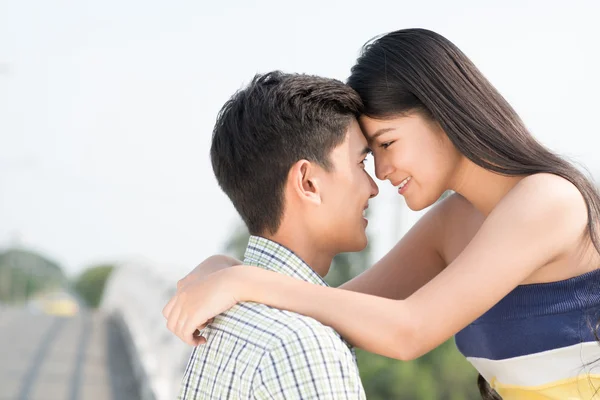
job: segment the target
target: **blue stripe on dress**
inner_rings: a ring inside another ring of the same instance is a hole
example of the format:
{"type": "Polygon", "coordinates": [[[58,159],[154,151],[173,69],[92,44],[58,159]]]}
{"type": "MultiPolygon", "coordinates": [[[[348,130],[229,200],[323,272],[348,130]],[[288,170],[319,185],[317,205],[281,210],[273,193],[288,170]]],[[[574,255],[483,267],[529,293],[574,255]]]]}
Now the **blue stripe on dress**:
{"type": "Polygon", "coordinates": [[[510,293],[491,309],[456,335],[456,345],[465,357],[475,357],[499,360],[526,355],[573,345],[578,343],[595,341],[593,330],[600,316],[600,268],[582,275],[562,281],[519,286],[510,293]]]}

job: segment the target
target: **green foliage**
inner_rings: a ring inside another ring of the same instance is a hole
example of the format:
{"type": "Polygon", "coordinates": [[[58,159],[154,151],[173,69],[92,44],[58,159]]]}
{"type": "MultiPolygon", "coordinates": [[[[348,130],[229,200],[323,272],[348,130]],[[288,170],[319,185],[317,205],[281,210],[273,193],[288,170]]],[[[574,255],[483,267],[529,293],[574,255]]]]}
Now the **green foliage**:
{"type": "Polygon", "coordinates": [[[67,282],[62,270],[57,264],[42,256],[34,252],[20,249],[10,249],[5,252],[0,254],[0,302],[13,303],[22,303],[38,293],[51,291],[67,287],[67,282]]]}
{"type": "Polygon", "coordinates": [[[105,285],[107,280],[114,268],[112,265],[100,265],[89,268],[79,275],[74,284],[74,289],[77,293],[86,303],[89,307],[94,308],[98,307],[102,298],[105,285]]]}
{"type": "Polygon", "coordinates": [[[357,349],[357,359],[362,381],[369,400],[406,399],[473,400],[480,399],[477,388],[476,381],[477,374],[473,368],[457,350],[453,340],[449,340],[438,348],[414,361],[406,362],[390,359],[357,349]]]}

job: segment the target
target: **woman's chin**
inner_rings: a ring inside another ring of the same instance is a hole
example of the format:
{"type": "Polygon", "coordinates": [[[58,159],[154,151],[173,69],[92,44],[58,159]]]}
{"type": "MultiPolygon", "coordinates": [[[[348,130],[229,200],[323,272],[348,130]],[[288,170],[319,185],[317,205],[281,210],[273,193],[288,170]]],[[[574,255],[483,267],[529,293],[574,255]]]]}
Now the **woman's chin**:
{"type": "Polygon", "coordinates": [[[436,201],[430,202],[432,201],[420,201],[416,199],[412,198],[411,199],[405,198],[405,202],[409,209],[413,211],[420,211],[434,204],[435,202],[436,201]]]}

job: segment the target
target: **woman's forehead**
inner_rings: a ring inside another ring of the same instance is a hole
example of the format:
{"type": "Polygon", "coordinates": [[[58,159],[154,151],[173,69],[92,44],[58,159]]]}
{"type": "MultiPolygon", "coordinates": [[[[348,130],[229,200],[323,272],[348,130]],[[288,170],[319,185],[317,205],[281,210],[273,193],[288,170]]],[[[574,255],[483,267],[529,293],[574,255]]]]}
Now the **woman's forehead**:
{"type": "Polygon", "coordinates": [[[348,133],[349,143],[351,147],[365,147],[367,143],[366,137],[361,127],[357,121],[353,120],[349,126],[348,133]]]}

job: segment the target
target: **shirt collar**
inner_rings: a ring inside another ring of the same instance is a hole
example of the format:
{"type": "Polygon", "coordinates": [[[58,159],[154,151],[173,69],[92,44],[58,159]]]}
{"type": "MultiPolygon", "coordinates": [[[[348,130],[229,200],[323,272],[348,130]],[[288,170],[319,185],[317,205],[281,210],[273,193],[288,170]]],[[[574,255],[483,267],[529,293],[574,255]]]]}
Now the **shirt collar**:
{"type": "MultiPolygon", "coordinates": [[[[292,251],[284,246],[278,243],[262,237],[251,235],[249,240],[244,257],[244,264],[256,266],[272,271],[284,274],[307,282],[323,286],[330,286],[314,270],[292,251]]],[[[354,348],[336,331],[334,331],[352,352],[354,358],[354,348]]]]}
{"type": "Polygon", "coordinates": [[[254,235],[250,236],[244,257],[244,264],[257,266],[269,270],[280,273],[305,281],[323,286],[330,286],[314,270],[292,251],[281,244],[265,238],[254,235]]]}

